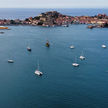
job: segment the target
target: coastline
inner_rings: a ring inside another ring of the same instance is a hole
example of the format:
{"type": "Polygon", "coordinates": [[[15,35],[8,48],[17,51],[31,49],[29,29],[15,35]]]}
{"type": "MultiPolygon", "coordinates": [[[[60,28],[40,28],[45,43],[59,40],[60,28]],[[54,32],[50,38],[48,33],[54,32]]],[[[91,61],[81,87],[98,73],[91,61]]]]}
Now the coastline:
{"type": "Polygon", "coordinates": [[[56,11],[47,11],[49,12],[42,13],[39,15],[34,17],[30,17],[23,20],[19,19],[11,20],[13,19],[0,19],[0,24],[1,26],[12,25],[25,25],[40,26],[47,27],[62,26],[67,27],[71,24],[85,24],[89,25],[86,27],[90,29],[95,28],[103,28],[108,27],[108,16],[105,14],[100,14],[93,16],[74,16],[64,15],[56,11]]]}

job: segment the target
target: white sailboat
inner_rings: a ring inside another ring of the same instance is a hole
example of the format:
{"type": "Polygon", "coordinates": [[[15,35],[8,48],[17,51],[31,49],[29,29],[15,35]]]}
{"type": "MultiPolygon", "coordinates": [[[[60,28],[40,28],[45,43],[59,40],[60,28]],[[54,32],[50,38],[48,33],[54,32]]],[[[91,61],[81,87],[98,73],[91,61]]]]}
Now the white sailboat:
{"type": "Polygon", "coordinates": [[[83,52],[83,50],[80,57],[78,57],[82,60],[85,60],[85,56],[84,58],[83,54],[84,56],[83,52]]]}
{"type": "Polygon", "coordinates": [[[76,60],[76,56],[75,58],[75,62],[71,64],[73,65],[71,66],[78,67],[79,65],[76,60]]]}
{"type": "Polygon", "coordinates": [[[39,65],[38,63],[38,68],[36,69],[35,74],[39,76],[43,75],[43,74],[39,69],[39,65]]]}

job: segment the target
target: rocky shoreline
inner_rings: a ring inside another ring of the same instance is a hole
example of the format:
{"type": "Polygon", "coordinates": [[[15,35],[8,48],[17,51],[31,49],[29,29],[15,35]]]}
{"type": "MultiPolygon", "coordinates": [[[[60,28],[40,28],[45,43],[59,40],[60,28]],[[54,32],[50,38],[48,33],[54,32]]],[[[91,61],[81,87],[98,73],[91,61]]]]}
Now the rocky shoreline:
{"type": "Polygon", "coordinates": [[[41,26],[47,27],[51,26],[52,27],[57,26],[61,26],[68,27],[70,23],[71,24],[85,24],[89,25],[86,27],[90,29],[97,28],[104,28],[108,27],[108,16],[105,14],[100,14],[93,16],[72,16],[64,15],[56,11],[51,11],[43,13],[42,13],[39,15],[35,17],[31,17],[27,18],[24,20],[17,19],[13,20],[9,19],[11,20],[7,19],[0,19],[0,25],[25,25],[41,26]]]}

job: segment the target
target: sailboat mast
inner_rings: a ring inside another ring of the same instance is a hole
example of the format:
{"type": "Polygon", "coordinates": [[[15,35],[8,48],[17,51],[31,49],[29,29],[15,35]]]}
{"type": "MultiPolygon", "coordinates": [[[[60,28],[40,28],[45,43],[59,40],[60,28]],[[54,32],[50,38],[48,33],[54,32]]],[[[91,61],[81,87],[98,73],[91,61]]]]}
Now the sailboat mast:
{"type": "Polygon", "coordinates": [[[81,53],[81,56],[83,56],[83,50],[81,53]]]}
{"type": "Polygon", "coordinates": [[[39,71],[39,65],[40,67],[39,63],[39,59],[37,62],[37,68],[39,71]]]}
{"type": "Polygon", "coordinates": [[[39,69],[39,62],[38,64],[38,71],[39,69]]]}
{"type": "Polygon", "coordinates": [[[77,61],[77,59],[75,55],[75,64],[77,61]]]}

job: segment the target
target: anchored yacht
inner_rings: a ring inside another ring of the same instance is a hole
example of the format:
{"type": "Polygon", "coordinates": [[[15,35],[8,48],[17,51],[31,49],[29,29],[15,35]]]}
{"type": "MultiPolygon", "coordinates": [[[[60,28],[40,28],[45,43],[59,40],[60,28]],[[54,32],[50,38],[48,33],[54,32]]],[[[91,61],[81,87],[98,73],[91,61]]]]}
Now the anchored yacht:
{"type": "Polygon", "coordinates": [[[9,58],[8,63],[14,63],[14,61],[10,59],[9,58]]]}
{"type": "Polygon", "coordinates": [[[40,71],[39,70],[39,65],[38,63],[38,67],[36,71],[35,70],[35,74],[39,76],[43,75],[44,74],[40,71]]]}
{"type": "Polygon", "coordinates": [[[79,56],[79,58],[82,60],[85,60],[85,57],[82,55],[84,55],[82,51],[80,58],[79,56]]]}
{"type": "Polygon", "coordinates": [[[75,62],[71,64],[73,65],[71,66],[78,67],[79,65],[76,61],[76,56],[75,58],[75,62]]]}
{"type": "Polygon", "coordinates": [[[71,45],[70,48],[73,49],[75,48],[74,45],[71,45]]]}
{"type": "Polygon", "coordinates": [[[80,65],[78,63],[74,63],[72,64],[74,67],[78,67],[80,65]]]}
{"type": "Polygon", "coordinates": [[[100,46],[103,48],[104,48],[108,47],[105,45],[100,46]]]}
{"type": "Polygon", "coordinates": [[[46,47],[50,47],[50,44],[48,40],[47,39],[46,46],[46,47]]]}
{"type": "Polygon", "coordinates": [[[31,52],[31,49],[28,45],[27,50],[31,52]]]}

